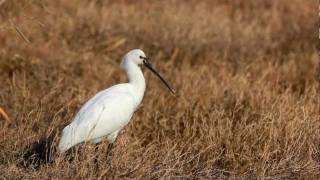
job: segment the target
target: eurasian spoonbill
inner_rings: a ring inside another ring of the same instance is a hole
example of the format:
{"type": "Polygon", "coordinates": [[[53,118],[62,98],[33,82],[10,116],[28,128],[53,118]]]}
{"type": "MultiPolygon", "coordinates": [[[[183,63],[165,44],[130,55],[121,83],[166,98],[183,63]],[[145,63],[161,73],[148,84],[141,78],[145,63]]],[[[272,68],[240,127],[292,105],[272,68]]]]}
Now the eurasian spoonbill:
{"type": "Polygon", "coordinates": [[[109,142],[108,151],[108,155],[120,130],[126,126],[130,120],[133,114],[137,109],[143,98],[146,86],[145,79],[139,65],[142,64],[144,65],[160,78],[160,79],[169,89],[173,93],[175,92],[156,70],[154,69],[143,51],[139,49],[135,49],[130,51],[124,56],[120,65],[122,69],[126,71],[129,81],[130,82],[115,85],[99,92],[84,104],[76,115],[72,122],[63,129],[59,145],[60,152],[63,152],[80,143],[86,142],[95,143],[99,143],[105,136],[109,142]]]}

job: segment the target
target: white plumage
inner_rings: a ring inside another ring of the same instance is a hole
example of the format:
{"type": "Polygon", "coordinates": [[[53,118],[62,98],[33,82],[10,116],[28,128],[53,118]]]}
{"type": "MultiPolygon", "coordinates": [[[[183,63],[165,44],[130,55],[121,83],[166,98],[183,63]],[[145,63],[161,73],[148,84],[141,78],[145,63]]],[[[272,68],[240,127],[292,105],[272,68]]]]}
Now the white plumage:
{"type": "Polygon", "coordinates": [[[139,49],[135,49],[128,52],[123,58],[121,64],[121,68],[125,70],[128,76],[129,82],[121,84],[115,85],[105,90],[102,90],[84,104],[71,123],[63,129],[61,139],[59,145],[59,149],[63,152],[76,145],[83,142],[99,143],[102,139],[106,137],[110,143],[114,142],[120,130],[128,124],[134,112],[142,101],[146,85],[145,84],[145,80],[142,71],[138,65],[143,64],[158,76],[173,93],[175,92],[152,67],[143,51],[139,49]]]}

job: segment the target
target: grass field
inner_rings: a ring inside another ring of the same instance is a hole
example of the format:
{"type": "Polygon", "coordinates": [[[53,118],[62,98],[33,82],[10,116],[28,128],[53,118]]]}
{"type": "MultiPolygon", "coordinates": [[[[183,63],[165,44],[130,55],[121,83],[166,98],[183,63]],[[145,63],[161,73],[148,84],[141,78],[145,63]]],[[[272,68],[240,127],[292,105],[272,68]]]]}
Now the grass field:
{"type": "Polygon", "coordinates": [[[293,0],[248,0],[244,1],[210,0],[197,1],[193,0],[138,1],[122,0],[117,1],[35,0],[0,0],[0,105],[11,119],[0,118],[0,179],[14,179],[49,178],[58,179],[83,178],[136,179],[217,178],[221,179],[234,178],[250,179],[255,178],[285,179],[292,178],[320,178],[320,63],[318,57],[318,17],[316,1],[293,0]],[[54,137],[53,148],[57,146],[61,129],[70,122],[83,103],[99,91],[117,83],[127,81],[126,74],[118,68],[122,57],[129,49],[141,48],[151,57],[151,61],[178,92],[174,97],[154,75],[143,68],[148,85],[143,103],[130,122],[120,134],[115,144],[111,169],[106,160],[108,141],[97,145],[80,145],[73,152],[73,160],[66,160],[62,154],[52,153],[53,163],[30,163],[25,167],[21,165],[26,159],[22,158],[30,145],[44,138],[54,137]]]}

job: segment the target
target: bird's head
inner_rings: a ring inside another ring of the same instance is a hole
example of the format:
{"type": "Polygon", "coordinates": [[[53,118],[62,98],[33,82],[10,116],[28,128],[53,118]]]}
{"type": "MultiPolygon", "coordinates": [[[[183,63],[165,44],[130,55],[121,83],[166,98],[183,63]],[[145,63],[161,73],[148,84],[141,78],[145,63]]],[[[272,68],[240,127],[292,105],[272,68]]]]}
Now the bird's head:
{"type": "Polygon", "coordinates": [[[132,62],[137,65],[143,64],[143,60],[147,58],[144,52],[140,49],[132,49],[134,50],[130,50],[124,57],[122,61],[122,65],[124,65],[124,63],[127,63],[123,61],[128,61],[132,62]]]}
{"type": "Polygon", "coordinates": [[[149,60],[149,59],[141,49],[134,49],[130,51],[123,57],[120,67],[125,70],[129,67],[129,64],[134,63],[132,64],[138,65],[142,64],[148,68],[150,70],[167,86],[170,91],[174,94],[175,92],[158,72],[154,69],[149,60]]]}

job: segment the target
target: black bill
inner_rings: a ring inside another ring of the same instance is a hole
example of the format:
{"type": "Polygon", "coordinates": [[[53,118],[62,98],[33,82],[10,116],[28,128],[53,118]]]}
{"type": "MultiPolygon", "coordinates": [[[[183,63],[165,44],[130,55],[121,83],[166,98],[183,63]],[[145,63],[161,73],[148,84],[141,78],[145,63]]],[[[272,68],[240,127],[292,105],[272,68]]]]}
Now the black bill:
{"type": "Polygon", "coordinates": [[[147,58],[144,58],[143,62],[146,67],[150,70],[157,76],[158,76],[158,77],[167,87],[173,94],[175,94],[175,90],[170,87],[170,86],[158,72],[153,68],[151,64],[148,60],[147,58]]]}

